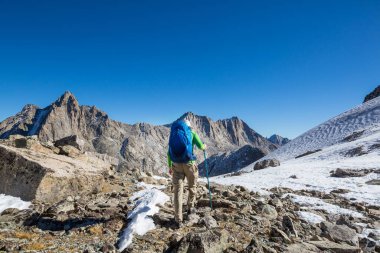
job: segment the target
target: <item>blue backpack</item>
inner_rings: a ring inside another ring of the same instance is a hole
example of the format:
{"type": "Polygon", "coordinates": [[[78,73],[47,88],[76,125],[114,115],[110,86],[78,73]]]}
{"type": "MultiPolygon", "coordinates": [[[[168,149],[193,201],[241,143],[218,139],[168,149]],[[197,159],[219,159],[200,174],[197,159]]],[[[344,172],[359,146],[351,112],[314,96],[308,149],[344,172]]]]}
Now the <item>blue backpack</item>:
{"type": "Polygon", "coordinates": [[[192,135],[191,130],[184,121],[177,121],[172,124],[171,129],[169,140],[169,154],[172,161],[176,163],[186,163],[192,160],[196,160],[196,158],[193,154],[192,135]]]}

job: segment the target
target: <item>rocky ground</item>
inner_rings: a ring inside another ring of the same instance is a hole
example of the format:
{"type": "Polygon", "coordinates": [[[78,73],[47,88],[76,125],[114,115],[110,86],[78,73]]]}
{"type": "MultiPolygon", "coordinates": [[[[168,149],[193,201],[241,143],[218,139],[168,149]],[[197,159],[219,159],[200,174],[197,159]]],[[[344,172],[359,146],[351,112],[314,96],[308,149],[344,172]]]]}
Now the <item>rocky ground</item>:
{"type": "MultiPolygon", "coordinates": [[[[118,241],[124,230],[132,223],[126,217],[135,207],[137,203],[130,198],[142,189],[143,185],[156,186],[171,197],[171,180],[136,170],[129,170],[125,173],[116,173],[113,169],[114,160],[106,156],[85,153],[80,150],[77,138],[66,139],[53,145],[41,144],[33,138],[19,137],[1,143],[2,164],[0,171],[4,176],[15,175],[10,178],[25,178],[25,181],[14,181],[12,189],[26,189],[32,185],[37,189],[35,194],[25,195],[25,191],[14,192],[16,197],[33,197],[32,205],[29,209],[23,210],[9,208],[0,213],[0,252],[117,252],[118,241]],[[60,187],[60,199],[51,198],[49,192],[55,186],[60,187]],[[33,173],[27,173],[31,168],[40,171],[42,176],[36,179],[33,173]],[[69,181],[81,175],[90,181],[69,181]],[[69,189],[61,185],[70,185],[69,189]],[[50,180],[45,184],[45,177],[50,180]]],[[[204,182],[200,181],[198,187],[197,212],[186,217],[184,228],[176,229],[173,222],[173,208],[171,200],[166,202],[152,218],[157,228],[141,235],[134,235],[132,242],[123,252],[191,252],[199,253],[232,252],[250,253],[301,252],[380,252],[380,208],[345,199],[340,194],[345,190],[336,190],[328,194],[315,191],[294,191],[290,189],[278,188],[271,189],[268,194],[262,195],[240,186],[227,186],[212,184],[211,189],[213,195],[212,210],[209,206],[208,190],[204,182]],[[312,210],[302,202],[294,200],[295,196],[302,198],[316,199],[335,208],[344,208],[344,212],[332,213],[320,206],[322,202],[316,202],[317,207],[312,210]],[[301,214],[309,216],[305,218],[301,214]]],[[[359,177],[376,171],[369,170],[355,171],[345,169],[330,172],[333,177],[359,177]]],[[[379,185],[378,180],[373,180],[372,185],[379,185]]],[[[3,176],[4,186],[8,181],[3,176]]]]}
{"type": "MultiPolygon", "coordinates": [[[[289,189],[272,189],[270,195],[260,195],[243,187],[212,185],[213,199],[213,210],[209,206],[206,184],[200,183],[198,187],[199,191],[197,213],[188,216],[184,228],[174,229],[173,218],[173,210],[171,201],[167,202],[153,218],[157,228],[141,236],[135,235],[132,243],[124,252],[363,252],[380,252],[380,247],[374,242],[380,240],[377,234],[370,234],[365,238],[357,238],[363,231],[363,227],[356,224],[364,224],[369,228],[379,227],[380,213],[379,207],[371,207],[351,203],[334,193],[326,194],[313,191],[303,191],[295,192],[289,189]],[[319,198],[336,205],[362,213],[363,217],[356,217],[341,215],[332,215],[322,211],[312,211],[327,220],[319,224],[311,224],[301,220],[296,213],[304,208],[292,202],[290,197],[284,197],[288,193],[319,198]]],[[[170,180],[158,179],[139,172],[130,172],[130,175],[106,175],[105,180],[110,183],[108,188],[82,196],[69,196],[65,199],[54,204],[47,204],[34,201],[31,209],[21,211],[14,209],[7,209],[0,216],[0,251],[11,252],[117,252],[116,247],[121,232],[128,223],[126,219],[127,213],[134,208],[134,203],[129,200],[130,196],[140,189],[135,185],[139,181],[156,185],[168,185],[163,191],[171,196],[170,180]]]]}

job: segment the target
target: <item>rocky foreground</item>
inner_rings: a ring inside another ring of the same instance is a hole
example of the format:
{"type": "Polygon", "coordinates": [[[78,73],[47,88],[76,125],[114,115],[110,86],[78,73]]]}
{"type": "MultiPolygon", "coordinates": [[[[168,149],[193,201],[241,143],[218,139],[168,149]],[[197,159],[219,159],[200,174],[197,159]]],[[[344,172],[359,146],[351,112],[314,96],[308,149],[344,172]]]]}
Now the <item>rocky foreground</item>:
{"type": "MultiPolygon", "coordinates": [[[[171,183],[169,178],[158,177],[136,170],[130,170],[122,174],[114,171],[114,161],[110,157],[97,155],[81,151],[80,141],[73,137],[59,141],[53,144],[41,144],[32,137],[16,136],[0,144],[2,183],[0,192],[32,201],[32,206],[27,210],[7,209],[0,214],[0,251],[7,252],[117,252],[118,243],[123,231],[131,222],[126,216],[135,208],[137,201],[131,199],[132,195],[141,190],[142,185],[156,186],[171,197],[171,183]],[[34,191],[27,191],[28,187],[34,191]]],[[[261,195],[240,186],[226,186],[213,184],[211,188],[213,195],[212,210],[209,206],[208,191],[205,183],[201,182],[198,186],[197,213],[188,216],[184,228],[174,229],[172,203],[168,200],[153,217],[156,228],[145,234],[135,234],[131,244],[122,252],[197,252],[202,253],[225,252],[301,252],[380,252],[380,236],[377,230],[380,226],[380,207],[353,203],[342,197],[339,190],[327,194],[315,191],[293,191],[289,189],[275,188],[270,190],[270,194],[261,195]],[[313,197],[346,210],[343,214],[331,214],[322,208],[311,210],[294,200],[293,196],[313,197]]],[[[347,171],[337,171],[333,176],[353,176],[347,171]]]]}
{"type": "MultiPolygon", "coordinates": [[[[273,189],[269,196],[262,196],[243,187],[213,185],[213,211],[208,206],[207,189],[202,182],[198,187],[199,192],[197,213],[189,216],[184,227],[177,230],[173,227],[173,209],[170,201],[160,208],[160,212],[152,217],[156,225],[155,229],[142,236],[135,235],[132,244],[122,252],[270,252],[379,252],[380,248],[375,242],[379,240],[378,235],[369,233],[366,237],[358,237],[363,231],[363,223],[368,228],[379,227],[379,209],[365,207],[359,204],[350,204],[333,193],[327,194],[316,192],[294,192],[299,195],[314,196],[361,213],[363,217],[355,217],[347,215],[331,215],[322,211],[314,212],[327,220],[317,224],[311,224],[299,218],[298,212],[303,209],[282,194],[289,193],[290,189],[273,189]]],[[[104,177],[110,187],[101,191],[81,196],[68,196],[63,200],[53,204],[48,204],[35,200],[31,209],[21,211],[14,209],[7,209],[0,215],[0,250],[7,252],[117,252],[116,246],[121,233],[128,223],[126,219],[127,213],[134,209],[134,203],[130,201],[130,196],[139,189],[133,176],[141,181],[157,185],[167,182],[163,179],[158,180],[140,173],[132,173],[128,175],[111,175],[104,177]]],[[[169,184],[164,191],[169,195],[171,188],[169,184]]]]}

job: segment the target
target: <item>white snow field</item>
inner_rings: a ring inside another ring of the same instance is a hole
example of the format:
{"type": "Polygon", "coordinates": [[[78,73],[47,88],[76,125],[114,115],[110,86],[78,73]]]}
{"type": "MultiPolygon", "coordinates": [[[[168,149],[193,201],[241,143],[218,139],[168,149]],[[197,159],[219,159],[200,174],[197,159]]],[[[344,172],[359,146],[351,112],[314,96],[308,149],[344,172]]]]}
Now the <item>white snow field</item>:
{"type": "Polygon", "coordinates": [[[158,189],[163,188],[162,186],[156,186],[143,183],[139,183],[138,186],[144,187],[144,189],[135,193],[130,199],[130,200],[135,202],[135,206],[133,210],[128,214],[127,218],[131,220],[119,240],[118,248],[120,252],[127,248],[132,242],[133,236],[134,234],[143,235],[148,232],[154,229],[155,227],[153,220],[149,217],[159,212],[159,208],[158,205],[162,205],[171,199],[168,196],[158,189]]]}
{"type": "Polygon", "coordinates": [[[212,182],[227,184],[242,185],[252,190],[265,193],[270,189],[276,187],[288,188],[296,190],[315,190],[327,193],[337,189],[347,189],[348,193],[341,195],[351,201],[362,202],[380,207],[380,186],[365,183],[374,179],[380,179],[380,174],[371,173],[363,177],[355,177],[339,178],[330,176],[330,172],[338,168],[358,170],[363,169],[380,169],[380,96],[330,120],[309,131],[262,159],[277,158],[282,162],[280,166],[253,171],[253,164],[241,170],[246,173],[237,176],[226,175],[210,178],[212,182]],[[359,147],[368,154],[350,157],[346,152],[359,147]],[[355,132],[364,130],[363,134],[356,140],[348,142],[342,140],[355,132]],[[308,151],[322,149],[322,151],[296,159],[295,157],[308,151]]]}
{"type": "Polygon", "coordinates": [[[17,197],[13,197],[8,195],[0,194],[0,214],[5,210],[9,208],[14,208],[22,210],[30,208],[31,202],[28,202],[24,201],[17,197]]]}
{"type": "Polygon", "coordinates": [[[326,220],[322,217],[316,214],[310,212],[304,211],[297,211],[299,218],[309,223],[313,224],[317,224],[322,222],[326,220]]]}
{"type": "Polygon", "coordinates": [[[311,151],[323,148],[337,143],[354,132],[370,129],[377,125],[380,125],[380,97],[376,98],[358,106],[323,123],[301,135],[282,147],[268,155],[267,158],[275,158],[281,161],[289,160],[308,151],[311,151]]]}

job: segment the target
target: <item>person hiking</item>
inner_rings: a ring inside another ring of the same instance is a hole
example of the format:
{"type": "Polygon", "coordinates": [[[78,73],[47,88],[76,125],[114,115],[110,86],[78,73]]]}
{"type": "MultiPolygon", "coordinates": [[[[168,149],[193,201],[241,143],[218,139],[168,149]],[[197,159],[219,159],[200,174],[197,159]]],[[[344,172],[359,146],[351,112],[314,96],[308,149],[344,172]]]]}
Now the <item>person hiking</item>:
{"type": "Polygon", "coordinates": [[[187,120],[178,120],[172,124],[169,140],[168,160],[169,172],[172,176],[174,196],[175,223],[178,228],[183,227],[183,215],[182,211],[183,191],[183,182],[186,176],[188,183],[189,194],[187,205],[187,213],[190,214],[195,212],[196,193],[196,185],[198,177],[198,168],[196,162],[196,158],[193,152],[194,145],[203,151],[206,149],[206,145],[204,145],[195,131],[191,129],[191,123],[187,120]]]}

